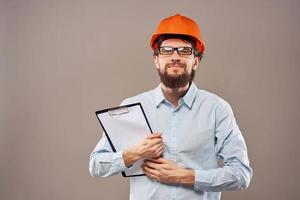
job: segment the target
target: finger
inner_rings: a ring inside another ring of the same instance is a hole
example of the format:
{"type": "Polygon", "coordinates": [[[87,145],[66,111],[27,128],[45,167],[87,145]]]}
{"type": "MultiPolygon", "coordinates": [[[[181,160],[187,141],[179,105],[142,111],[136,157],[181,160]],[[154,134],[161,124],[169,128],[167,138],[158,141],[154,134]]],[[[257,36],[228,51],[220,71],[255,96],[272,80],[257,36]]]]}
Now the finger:
{"type": "Polygon", "coordinates": [[[158,157],[162,154],[163,150],[163,146],[159,147],[155,152],[156,155],[158,155],[158,157]]]}
{"type": "Polygon", "coordinates": [[[164,148],[163,145],[156,145],[155,150],[156,148],[156,152],[160,151],[164,148]]]}
{"type": "Polygon", "coordinates": [[[169,161],[161,157],[157,157],[159,158],[154,158],[150,160],[154,162],[156,163],[163,164],[169,163],[167,162],[169,161]]]}
{"type": "Polygon", "coordinates": [[[159,158],[151,158],[147,159],[147,161],[152,163],[161,164],[166,163],[164,162],[160,159],[162,157],[157,157],[159,158]]]}
{"type": "Polygon", "coordinates": [[[147,175],[147,176],[151,177],[149,178],[157,179],[157,174],[158,174],[157,170],[153,169],[146,165],[143,166],[143,170],[147,175]]]}
{"type": "Polygon", "coordinates": [[[144,166],[146,166],[153,169],[157,169],[159,166],[157,165],[160,165],[156,163],[149,160],[145,160],[144,162],[144,166]]]}
{"type": "Polygon", "coordinates": [[[145,137],[149,139],[156,138],[160,138],[161,137],[161,133],[152,133],[154,134],[149,134],[145,137]]]}
{"type": "Polygon", "coordinates": [[[154,153],[155,152],[162,147],[162,144],[158,144],[152,145],[154,144],[148,144],[146,148],[148,148],[148,150],[154,153]]]}
{"type": "Polygon", "coordinates": [[[163,145],[162,140],[162,138],[156,138],[149,140],[149,144],[153,146],[154,145],[163,145]]]}
{"type": "Polygon", "coordinates": [[[164,145],[160,142],[158,141],[153,142],[155,141],[149,141],[149,140],[144,144],[145,146],[145,148],[149,148],[149,150],[154,151],[164,145]]]}

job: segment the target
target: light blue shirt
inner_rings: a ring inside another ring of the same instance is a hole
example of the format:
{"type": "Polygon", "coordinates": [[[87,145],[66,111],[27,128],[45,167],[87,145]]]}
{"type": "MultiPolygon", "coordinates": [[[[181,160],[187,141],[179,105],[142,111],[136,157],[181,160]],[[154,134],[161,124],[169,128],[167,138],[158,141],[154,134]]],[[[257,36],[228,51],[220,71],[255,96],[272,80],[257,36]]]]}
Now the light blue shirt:
{"type": "MultiPolygon", "coordinates": [[[[152,90],[124,100],[121,104],[127,104],[141,102],[153,132],[161,132],[163,137],[164,147],[163,157],[174,161],[181,167],[195,170],[195,182],[194,187],[188,187],[180,185],[168,185],[152,180],[146,176],[134,177],[130,177],[130,200],[216,200],[221,198],[221,191],[244,189],[250,184],[252,173],[248,160],[246,144],[237,124],[230,106],[226,101],[216,95],[203,90],[199,90],[193,82],[187,92],[179,101],[179,105],[175,108],[164,96],[160,85],[156,88],[152,90]],[[221,167],[218,160],[223,160],[221,167]]],[[[89,170],[92,176],[99,177],[97,176],[105,177],[117,174],[126,169],[122,156],[122,152],[113,153],[104,133],[102,137],[96,146],[90,157],[89,170]]]]}

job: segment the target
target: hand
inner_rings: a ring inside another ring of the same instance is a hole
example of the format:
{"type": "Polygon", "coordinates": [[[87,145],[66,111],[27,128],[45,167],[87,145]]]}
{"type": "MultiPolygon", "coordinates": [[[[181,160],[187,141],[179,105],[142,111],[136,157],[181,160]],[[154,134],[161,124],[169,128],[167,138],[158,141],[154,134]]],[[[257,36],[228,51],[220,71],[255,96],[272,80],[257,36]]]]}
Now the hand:
{"type": "Polygon", "coordinates": [[[186,169],[182,168],[179,166],[174,162],[173,161],[161,158],[157,158],[155,159],[149,159],[144,161],[143,169],[146,174],[149,178],[154,179],[162,183],[171,184],[180,184],[192,186],[194,185],[194,181],[195,177],[194,170],[186,169]]]}
{"type": "Polygon", "coordinates": [[[161,156],[163,151],[163,140],[161,136],[161,133],[153,133],[155,134],[150,134],[145,137],[140,143],[135,146],[134,147],[142,159],[153,158],[157,158],[161,156]]]}
{"type": "Polygon", "coordinates": [[[161,135],[161,133],[155,133],[147,135],[140,143],[139,143],[124,150],[123,153],[123,157],[125,164],[127,167],[131,165],[138,160],[141,159],[156,158],[161,156],[163,152],[163,141],[161,135]]]}

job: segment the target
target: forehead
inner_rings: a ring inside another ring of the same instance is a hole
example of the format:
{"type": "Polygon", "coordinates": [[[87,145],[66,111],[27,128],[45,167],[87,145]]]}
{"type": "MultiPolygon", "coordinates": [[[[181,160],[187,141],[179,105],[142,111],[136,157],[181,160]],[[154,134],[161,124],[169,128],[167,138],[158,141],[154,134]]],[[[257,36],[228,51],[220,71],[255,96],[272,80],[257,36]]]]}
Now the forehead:
{"type": "Polygon", "coordinates": [[[187,46],[185,47],[190,47],[192,46],[191,43],[188,42],[184,40],[175,38],[173,39],[168,39],[164,40],[161,44],[161,46],[167,46],[178,47],[187,46]]]}

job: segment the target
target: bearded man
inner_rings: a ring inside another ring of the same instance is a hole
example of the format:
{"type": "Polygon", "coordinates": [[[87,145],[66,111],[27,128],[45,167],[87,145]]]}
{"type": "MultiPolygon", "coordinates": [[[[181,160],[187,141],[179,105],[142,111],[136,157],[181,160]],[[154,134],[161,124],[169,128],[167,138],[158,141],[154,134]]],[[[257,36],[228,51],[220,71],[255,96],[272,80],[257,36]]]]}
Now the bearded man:
{"type": "Polygon", "coordinates": [[[221,199],[221,191],[245,189],[249,186],[252,175],[252,170],[249,164],[246,145],[243,137],[236,122],[230,105],[223,99],[216,95],[206,91],[198,89],[193,81],[196,71],[203,56],[205,46],[200,34],[200,30],[195,21],[180,14],[176,14],[161,21],[150,42],[150,46],[153,50],[154,62],[161,81],[159,85],[154,89],[124,100],[121,104],[141,103],[154,133],[146,136],[140,143],[118,152],[113,152],[104,133],[90,157],[89,169],[92,176],[99,177],[105,177],[117,174],[129,168],[140,159],[144,160],[143,169],[146,176],[130,177],[130,200],[137,200],[174,200],[192,200],[196,199],[211,200],[221,199]]]}

